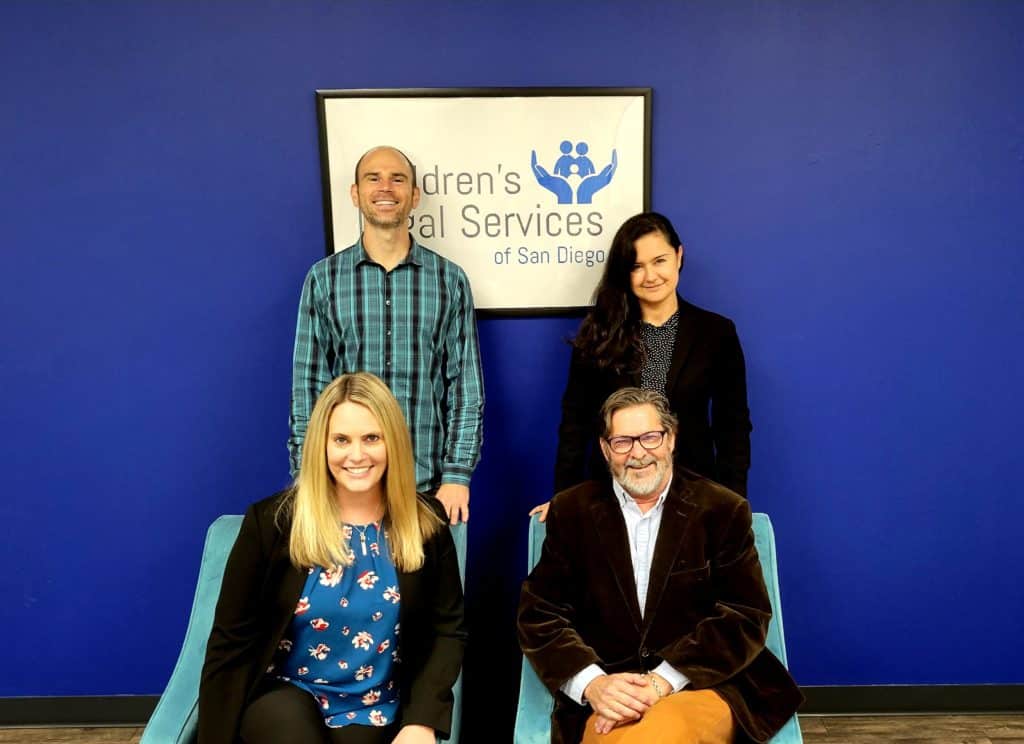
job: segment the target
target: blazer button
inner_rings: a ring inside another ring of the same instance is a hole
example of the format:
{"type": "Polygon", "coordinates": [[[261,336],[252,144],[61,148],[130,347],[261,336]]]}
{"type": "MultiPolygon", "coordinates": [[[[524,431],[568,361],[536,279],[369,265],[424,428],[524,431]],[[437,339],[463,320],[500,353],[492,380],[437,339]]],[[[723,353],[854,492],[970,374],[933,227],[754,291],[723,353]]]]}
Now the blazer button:
{"type": "Polygon", "coordinates": [[[648,649],[649,648],[643,647],[640,652],[641,658],[645,659],[649,658],[650,654],[650,653],[648,649]]]}

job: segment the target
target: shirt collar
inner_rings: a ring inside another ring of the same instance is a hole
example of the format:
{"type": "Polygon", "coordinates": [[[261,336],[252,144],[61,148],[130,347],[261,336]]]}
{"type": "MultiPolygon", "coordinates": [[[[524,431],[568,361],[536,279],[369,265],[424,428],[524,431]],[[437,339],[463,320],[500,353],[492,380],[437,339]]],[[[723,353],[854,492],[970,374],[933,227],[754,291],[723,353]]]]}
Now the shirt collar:
{"type": "MultiPolygon", "coordinates": [[[[407,256],[397,266],[408,264],[418,266],[423,266],[423,253],[425,249],[410,235],[411,245],[407,256]]],[[[366,251],[362,241],[362,234],[351,249],[354,251],[354,258],[356,265],[364,263],[378,265],[369,256],[366,251]]]]}
{"type": "MultiPolygon", "coordinates": [[[[633,499],[625,490],[619,482],[613,479],[613,491],[617,498],[620,508],[625,509],[631,505],[638,510],[639,508],[633,499]]],[[[650,514],[661,507],[666,499],[668,491],[671,486],[672,478],[670,477],[665,487],[660,494],[654,507],[646,513],[650,514]]]]}

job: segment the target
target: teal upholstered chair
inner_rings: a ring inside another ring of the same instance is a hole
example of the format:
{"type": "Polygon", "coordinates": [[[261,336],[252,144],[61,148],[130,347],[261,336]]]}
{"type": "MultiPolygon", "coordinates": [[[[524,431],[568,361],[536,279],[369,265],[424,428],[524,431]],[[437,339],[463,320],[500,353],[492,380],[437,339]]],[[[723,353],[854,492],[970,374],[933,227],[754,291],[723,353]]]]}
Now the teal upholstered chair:
{"type": "MultiPolygon", "coordinates": [[[[515,725],[514,744],[550,744],[550,717],[553,707],[553,699],[524,657],[522,664],[518,707],[515,725]]],[[[766,645],[788,667],[784,641],[782,613],[779,591],[774,534],[768,515],[756,512],[753,516],[753,526],[756,544],[773,611],[773,615],[769,628],[766,645]]],[[[540,557],[545,534],[545,525],[533,516],[529,525],[528,567],[531,571],[540,557]]],[[[771,740],[770,744],[802,744],[802,739],[796,715],[771,740]]]]}
{"type": "MultiPolygon", "coordinates": [[[[201,671],[227,558],[239,531],[242,519],[241,515],[224,515],[214,521],[207,533],[197,586],[184,642],[170,680],[143,733],[140,744],[194,744],[197,734],[198,692],[201,671]]],[[[465,581],[466,525],[460,524],[451,528],[456,547],[461,578],[465,581]]],[[[461,712],[461,674],[453,690],[455,698],[450,743],[458,744],[461,712]]]]}

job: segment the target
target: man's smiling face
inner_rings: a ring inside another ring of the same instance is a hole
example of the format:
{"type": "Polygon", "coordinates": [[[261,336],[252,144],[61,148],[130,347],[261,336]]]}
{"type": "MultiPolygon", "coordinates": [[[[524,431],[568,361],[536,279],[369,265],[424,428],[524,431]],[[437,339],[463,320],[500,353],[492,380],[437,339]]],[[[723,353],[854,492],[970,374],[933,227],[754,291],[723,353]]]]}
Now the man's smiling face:
{"type": "Polygon", "coordinates": [[[393,229],[404,225],[412,209],[418,205],[420,194],[419,189],[413,185],[411,166],[400,153],[390,148],[383,147],[371,151],[364,155],[358,169],[356,183],[351,186],[350,193],[353,204],[359,208],[366,223],[378,228],[393,229]]]}
{"type": "Polygon", "coordinates": [[[613,414],[608,437],[600,442],[602,450],[614,478],[632,498],[642,500],[658,495],[666,487],[672,472],[672,455],[674,448],[674,435],[665,431],[657,411],[653,405],[645,403],[620,409],[613,414]],[[622,454],[614,451],[608,442],[619,437],[630,437],[635,438],[630,449],[622,454]],[[661,442],[652,449],[645,449],[639,440],[642,435],[654,432],[664,432],[661,442]]]}

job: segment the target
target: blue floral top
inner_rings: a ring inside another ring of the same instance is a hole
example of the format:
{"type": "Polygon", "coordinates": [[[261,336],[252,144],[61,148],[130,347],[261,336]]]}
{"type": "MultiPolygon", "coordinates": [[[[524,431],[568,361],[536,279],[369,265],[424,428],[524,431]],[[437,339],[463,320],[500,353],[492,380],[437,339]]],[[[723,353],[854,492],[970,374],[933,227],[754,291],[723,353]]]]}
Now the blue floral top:
{"type": "Polygon", "coordinates": [[[318,702],[328,727],[340,727],[352,723],[383,727],[396,719],[400,697],[395,666],[398,662],[399,612],[400,597],[396,569],[389,555],[386,532],[377,523],[363,526],[343,525],[343,533],[354,556],[354,563],[348,567],[311,568],[289,627],[280,643],[275,660],[268,673],[309,692],[318,702]]]}

